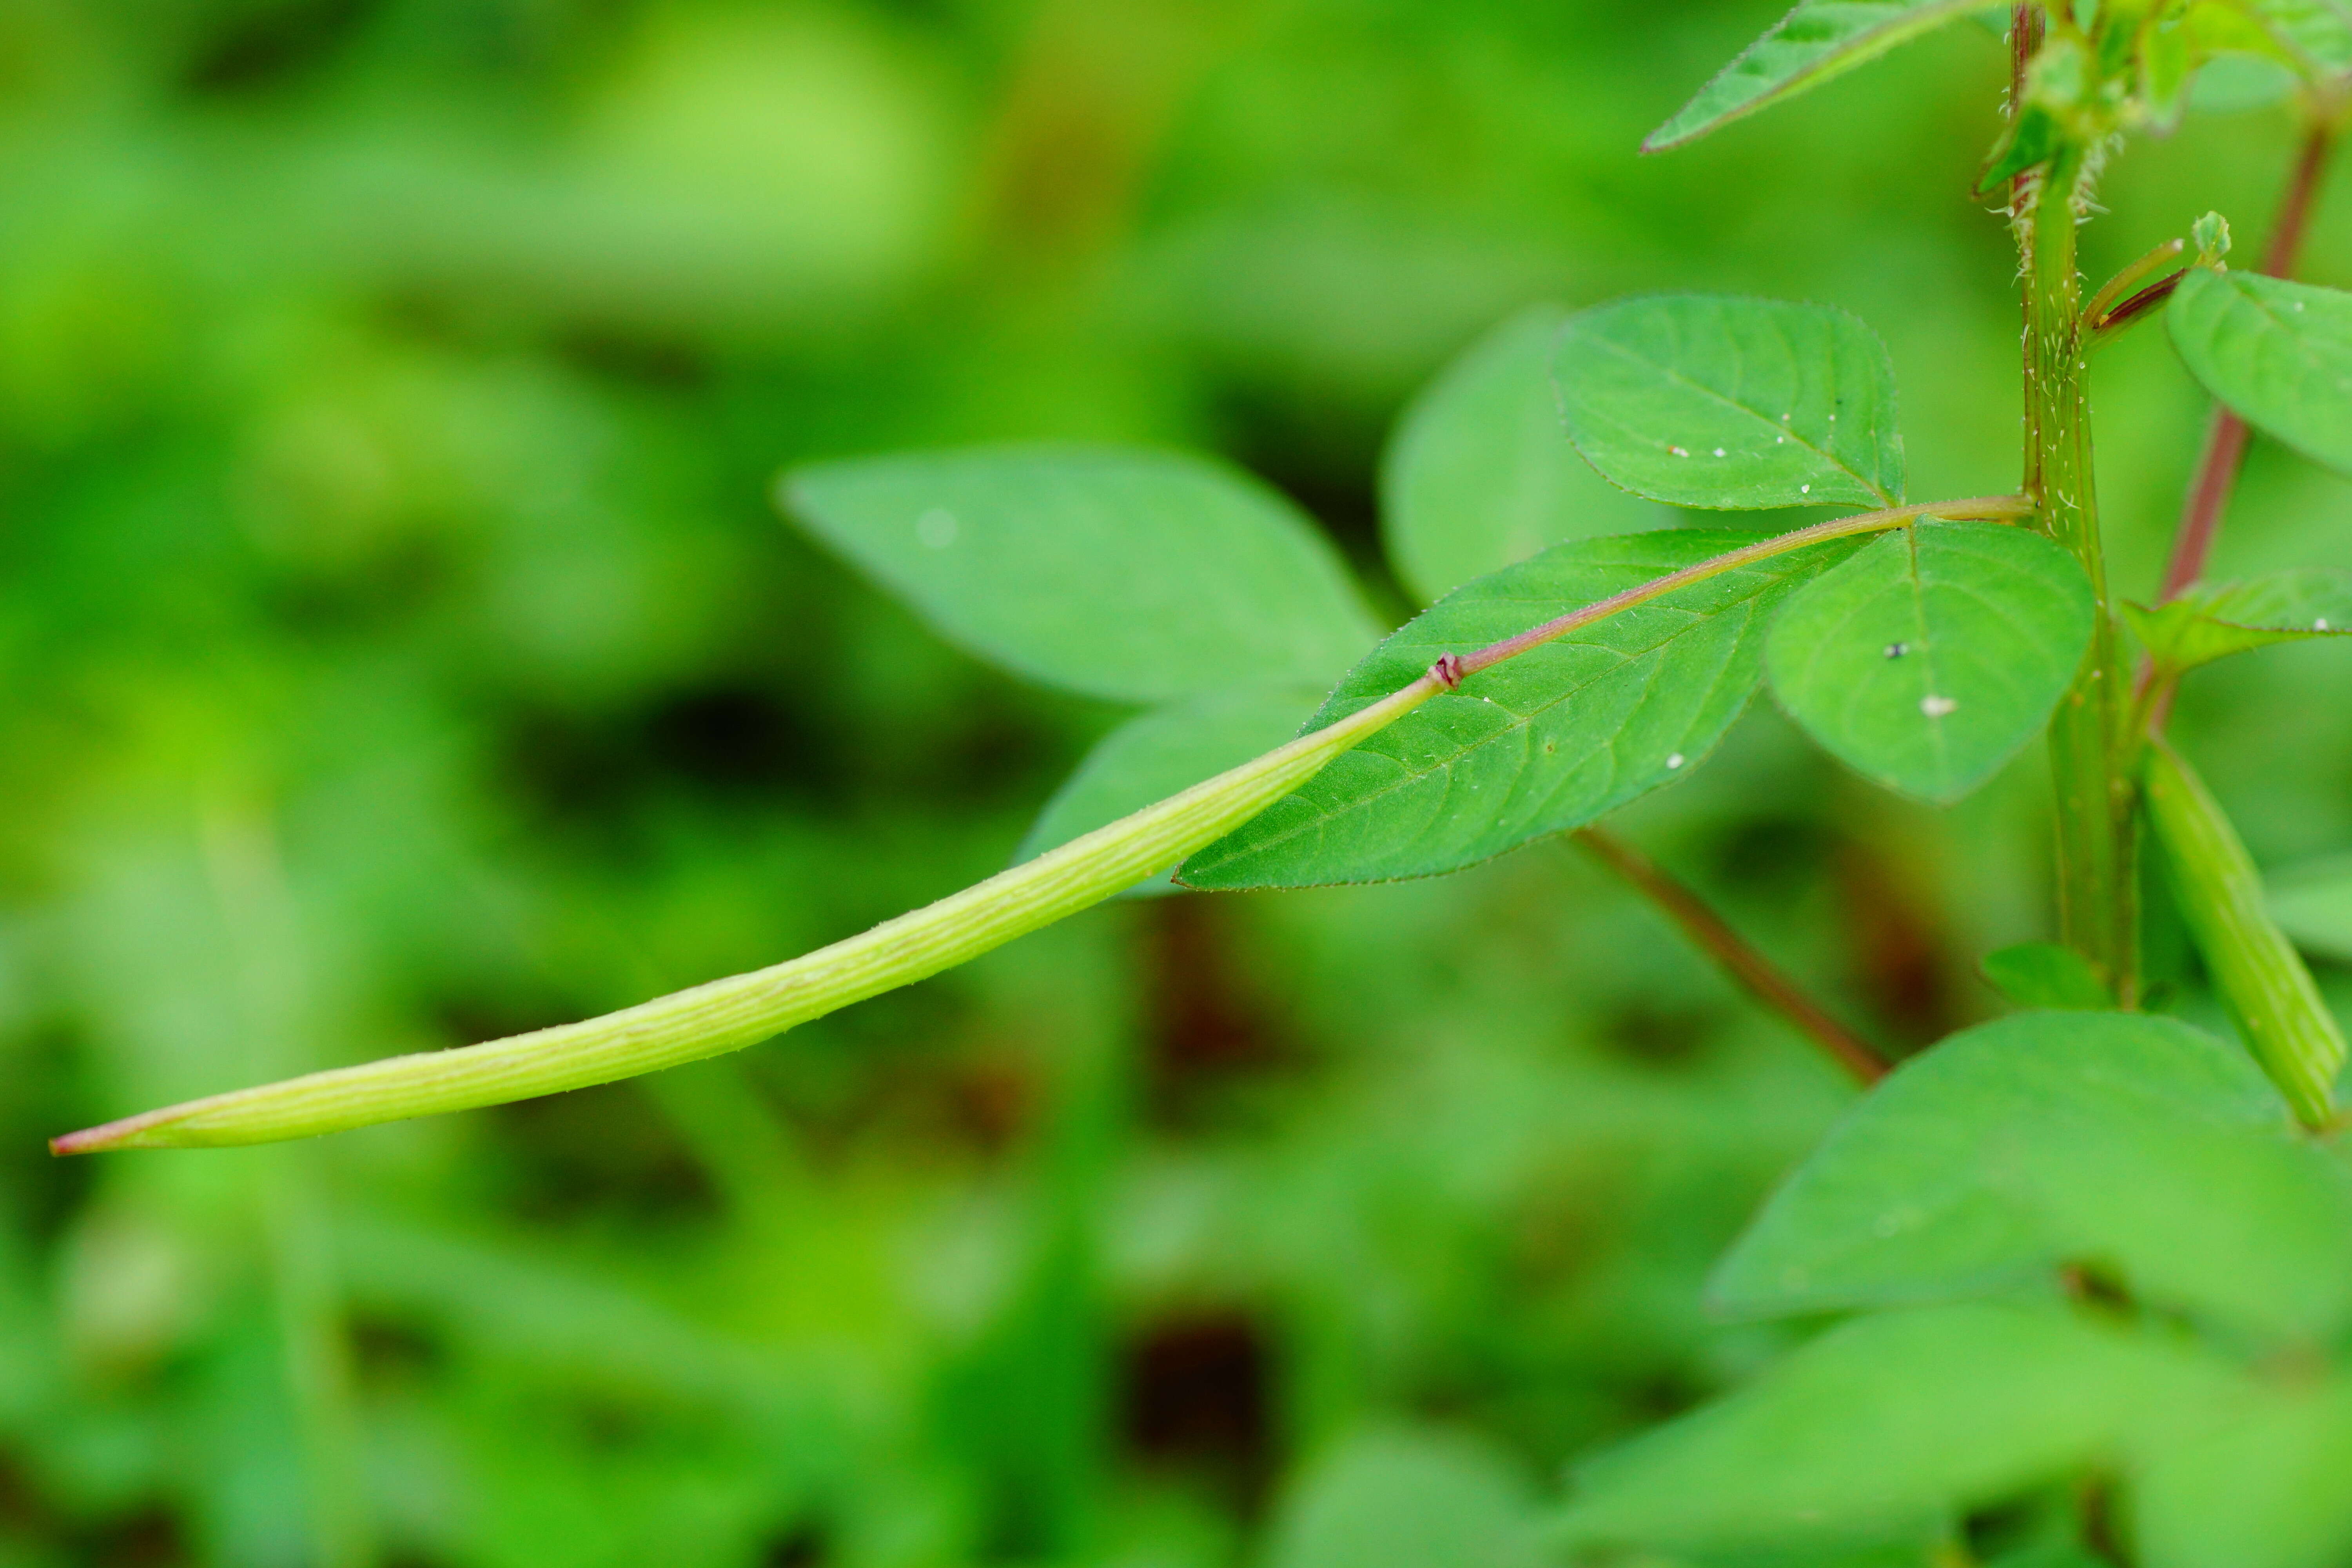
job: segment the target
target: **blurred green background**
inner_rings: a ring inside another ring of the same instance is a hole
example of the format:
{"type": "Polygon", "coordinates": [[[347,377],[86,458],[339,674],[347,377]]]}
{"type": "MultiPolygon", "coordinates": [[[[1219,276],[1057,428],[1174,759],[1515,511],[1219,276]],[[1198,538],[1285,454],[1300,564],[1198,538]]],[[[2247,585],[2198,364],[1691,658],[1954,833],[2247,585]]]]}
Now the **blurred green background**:
{"type": "MultiPolygon", "coordinates": [[[[2003,83],[1999,40],[1971,25],[1678,155],[1638,159],[1637,140],[1780,10],[1780,0],[8,0],[0,6],[0,1564],[899,1567],[1039,1563],[1290,1568],[1493,1562],[1564,1462],[1738,1380],[1790,1331],[1711,1323],[1696,1299],[1703,1269],[1851,1091],[1591,867],[1556,845],[1423,885],[1118,904],[731,1059],[554,1100],[278,1149],[49,1161],[46,1135],[261,1078],[564,1021],[810,948],[992,872],[1114,710],[1028,689],[950,650],[773,516],[773,475],[814,457],[1014,437],[1139,441],[1220,451],[1280,484],[1328,526],[1393,617],[1412,608],[1377,554],[1375,471],[1396,410],[1449,355],[1524,304],[1687,286],[1843,304],[1886,336],[1902,382],[1916,495],[1988,492],[2014,484],[2016,318],[2004,225],[1968,195],[2003,83]]],[[[2031,758],[1953,813],[1905,806],[1840,773],[1761,704],[1714,766],[1622,824],[1878,1038],[1907,1049],[1996,1009],[1971,966],[1990,945],[2045,934],[2043,781],[2031,758]]],[[[2352,849],[2352,666],[2317,647],[2215,671],[2184,703],[2185,740],[2271,865],[2352,849]]],[[[2278,109],[2203,116],[2117,165],[2087,249],[2107,268],[2216,205],[2258,237],[2294,135],[2278,109]]],[[[2153,330],[2101,367],[2102,464],[2121,586],[2150,586],[2205,412],[2153,330]]],[[[2352,488],[2258,442],[2221,568],[2347,559],[2352,488]]],[[[2339,168],[2305,272],[2352,285],[2352,195],[2339,168]]]]}

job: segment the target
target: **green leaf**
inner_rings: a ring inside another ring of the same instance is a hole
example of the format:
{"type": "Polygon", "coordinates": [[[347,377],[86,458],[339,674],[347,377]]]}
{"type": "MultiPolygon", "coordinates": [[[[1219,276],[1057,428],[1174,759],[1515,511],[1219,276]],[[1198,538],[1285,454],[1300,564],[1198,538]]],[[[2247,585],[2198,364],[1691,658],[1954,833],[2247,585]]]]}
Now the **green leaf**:
{"type": "Polygon", "coordinates": [[[2159,737],[2147,743],[2144,789],[2149,817],[2179,894],[2176,901],[2219,992],[2249,1047],[2306,1123],[2319,1127],[2333,1115],[2333,1087],[2347,1058],[2347,1040],[2298,953],[2269,913],[2259,873],[2226,815],[2188,763],[2159,737]]]}
{"type": "Polygon", "coordinates": [[[2330,1568],[2352,1556],[2352,1385],[2334,1376],[2314,1384],[2271,1386],[2253,1391],[2226,1422],[2187,1441],[2167,1444],[2146,1465],[2132,1489],[2132,1533],[2144,1568],[2330,1568]]]}
{"type": "MultiPolygon", "coordinates": [[[[1697,766],[1748,700],[1760,669],[1762,634],[1772,612],[1795,586],[1853,548],[1839,539],[1702,581],[1544,644],[1468,679],[1336,761],[1305,786],[1190,859],[1178,875],[1185,885],[1207,889],[1316,885],[1439,874],[1488,858],[1532,839],[1582,825],[1697,766]]],[[[1323,725],[1409,683],[1443,654],[1465,652],[1756,540],[1759,535],[1681,530],[1565,544],[1460,589],[1388,638],[1339,685],[1311,722],[1323,725]]]]}
{"type": "Polygon", "coordinates": [[[1767,665],[1775,695],[1790,714],[1827,750],[1874,782],[1930,802],[1951,803],[1976,788],[2039,731],[2072,681],[2092,635],[2095,609],[2090,584],[2067,551],[2021,526],[1928,521],[1886,535],[1805,588],[1783,610],[1767,643],[1767,665]]]}
{"type": "Polygon", "coordinates": [[[1246,682],[1328,684],[1379,635],[1336,552],[1292,504],[1245,475],[1193,457],[1144,450],[1031,446],[910,455],[815,466],[787,476],[783,503],[817,536],[913,606],[942,636],[981,657],[1045,683],[1114,700],[1157,701],[1246,682]]]}
{"type": "Polygon", "coordinates": [[[2352,9],[2336,0],[2249,0],[2249,8],[2300,70],[2314,78],[2332,77],[2352,69],[2352,9]]]}
{"type": "Polygon", "coordinates": [[[1520,313],[1471,347],[1443,372],[1404,414],[1383,463],[1382,497],[1386,547],[1402,580],[1425,602],[1557,542],[1673,525],[1676,516],[1606,483],[1581,459],[1565,435],[1550,370],[1553,343],[1567,312],[1556,305],[1538,305],[1520,313]]]}
{"type": "Polygon", "coordinates": [[[1654,153],[1687,142],[1722,125],[1829,80],[1958,16],[1989,8],[1983,0],[1801,0],[1800,4],[1708,82],[1684,108],[1643,142],[1643,152],[1654,153]]]}
{"type": "Polygon", "coordinates": [[[2306,952],[2342,963],[2352,963],[2352,859],[2338,858],[2282,871],[2269,880],[2268,905],[2278,924],[2306,952]]]}
{"type": "Polygon", "coordinates": [[[2242,1328],[2280,1334],[2315,1332],[2342,1321],[2352,1303],[2352,1178],[2320,1149],[2293,1133],[2282,1098],[2242,1051],[2176,1021],[2137,1014],[2025,1014],[1968,1031],[1905,1063],[1853,1110],[1778,1193],[1717,1268],[1708,1293],[1721,1309],[1746,1315],[1786,1314],[1951,1299],[2045,1277],[2064,1262],[2084,1262],[2118,1276],[2139,1300],[2181,1307],[2242,1328]]]}
{"type": "Polygon", "coordinates": [[[1987,980],[2013,1003],[2022,1008],[2065,1011],[2103,1011],[2116,1008],[2116,999],[2087,960],[2074,950],[2058,944],[2040,942],[2012,945],[1987,955],[1979,965],[1987,980]]]}
{"type": "Polygon", "coordinates": [[[2191,373],[2212,395],[2255,426],[2318,462],[2352,473],[2352,293],[2243,272],[2198,268],[2183,279],[2167,307],[2168,328],[2177,350],[2191,373]]]}
{"type": "Polygon", "coordinates": [[[2176,673],[2237,653],[2284,642],[2352,634],[2352,571],[2322,566],[2288,569],[2239,584],[2196,586],[2157,606],[2124,605],[2126,616],[2157,664],[2176,673]]]}
{"type": "Polygon", "coordinates": [[[1311,1466],[1286,1500],[1272,1527],[1266,1568],[1538,1568],[1533,1513],[1526,1485],[1503,1457],[1467,1436],[1432,1432],[1393,1431],[1359,1435],[1311,1466]]]}
{"type": "Polygon", "coordinates": [[[1706,1549],[1810,1535],[1838,1536],[1935,1520],[2059,1476],[2099,1456],[2135,1424],[2168,1410],[2206,1382],[2196,1361],[2058,1308],[1983,1303],[1884,1314],[1843,1324],[1794,1352],[1742,1390],[1582,1467],[1560,1531],[1572,1542],[1706,1549]]]}
{"type": "MultiPolygon", "coordinates": [[[[1104,736],[1045,806],[1013,858],[1022,862],[1282,745],[1298,734],[1322,695],[1313,689],[1255,688],[1218,692],[1138,715],[1104,736]]],[[[1162,872],[1131,889],[1137,895],[1176,891],[1171,876],[1162,872]]]]}
{"type": "Polygon", "coordinates": [[[1622,300],[1570,317],[1558,341],[1553,365],[1570,436],[1587,460],[1614,484],[1654,500],[1712,510],[1758,510],[1811,504],[1897,505],[1903,494],[1904,463],[1891,363],[1874,332],[1847,312],[1818,306],[1700,295],[1664,295],[1622,300]]]}
{"type": "Polygon", "coordinates": [[[2294,68],[2265,55],[2230,52],[2210,59],[2197,72],[2191,83],[2189,102],[2191,110],[2209,114],[2235,114],[2273,106],[2291,97],[2299,87],[2294,68]]]}

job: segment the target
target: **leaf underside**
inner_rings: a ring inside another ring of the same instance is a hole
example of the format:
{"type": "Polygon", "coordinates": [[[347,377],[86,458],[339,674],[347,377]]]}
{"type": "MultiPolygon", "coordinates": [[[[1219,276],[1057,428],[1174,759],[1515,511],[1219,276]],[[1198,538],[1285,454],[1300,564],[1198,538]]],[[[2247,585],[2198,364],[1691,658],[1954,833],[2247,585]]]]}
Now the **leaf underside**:
{"type": "Polygon", "coordinates": [[[2195,587],[2156,607],[2125,605],[2125,616],[2158,664],[2177,673],[2238,653],[2281,643],[2352,635],[2352,572],[2336,567],[2290,568],[2241,584],[2195,587]]]}
{"type": "Polygon", "coordinates": [[[1775,695],[1787,711],[1823,747],[1872,781],[1927,802],[1950,803],[1979,786],[2038,731],[2073,679],[2092,636],[2095,608],[2088,579],[2063,548],[2032,531],[1982,522],[1927,521],[1886,535],[1809,585],[1783,609],[1767,644],[1767,665],[1775,695]]]}
{"type": "Polygon", "coordinates": [[[2181,359],[2207,390],[2256,427],[2324,465],[2352,474],[2352,293],[2242,272],[2194,269],[2181,280],[2166,309],[2168,331],[2181,359]]]}
{"type": "Polygon", "coordinates": [[[2135,1299],[2193,1311],[2242,1331],[2284,1335],[2320,1332],[2342,1321],[2352,1304],[2352,1177],[2317,1145],[2294,1135],[2282,1098],[2246,1052],[2173,1020],[2116,1012],[2023,1014],[1969,1031],[1907,1062],[1854,1110],[1781,1188],[1717,1268],[1708,1292],[1718,1308],[1747,1316],[1785,1315],[1954,1299],[2052,1277],[2062,1263],[2085,1261],[2119,1277],[2135,1299]]]}
{"type": "Polygon", "coordinates": [[[1403,582],[1424,603],[1558,542],[1675,525],[1678,515],[1604,482],[1579,456],[1562,427],[1550,367],[1553,344],[1567,311],[1543,304],[1521,312],[1478,342],[1450,364],[1403,416],[1384,459],[1381,481],[1385,546],[1403,582]]]}
{"type": "MultiPolygon", "coordinates": [[[[1046,805],[1013,858],[1017,864],[1283,745],[1296,736],[1322,697],[1319,689],[1302,688],[1250,688],[1213,693],[1139,714],[1105,735],[1046,805]]],[[[1129,890],[1139,895],[1177,891],[1171,874],[1162,873],[1129,890]]]]}
{"type": "Polygon", "coordinates": [[[1611,482],[1650,499],[1701,509],[1747,510],[1848,503],[1874,509],[1899,503],[1905,485],[1892,365],[1875,333],[1848,312],[1819,306],[1716,296],[1667,295],[1635,298],[1586,310],[1570,319],[1559,335],[1553,367],[1570,437],[1585,458],[1611,482]]]}
{"type": "Polygon", "coordinates": [[[1643,141],[1643,151],[1652,153],[1684,144],[1723,125],[1827,81],[1962,15],[1990,8],[1984,0],[1803,0],[1706,84],[1675,115],[1643,141]]]}
{"type": "MultiPolygon", "coordinates": [[[[1292,887],[1427,876],[1476,863],[1535,838],[1584,824],[1697,766],[1746,704],[1759,677],[1763,632],[1773,611],[1796,586],[1852,552],[1853,541],[1840,539],[1723,574],[1606,618],[1470,678],[1338,759],[1307,784],[1187,862],[1178,878],[1193,888],[1292,887]]],[[[1443,654],[1466,652],[1562,614],[1755,541],[1756,534],[1681,530],[1564,544],[1459,590],[1391,636],[1342,681],[1309,724],[1327,724],[1408,684],[1443,654]]]]}
{"type": "Polygon", "coordinates": [[[1032,679],[1112,700],[1154,702],[1245,682],[1328,685],[1379,637],[1337,552],[1293,504],[1248,476],[1198,458],[1141,449],[1042,446],[919,454],[822,465],[789,476],[782,499],[814,533],[913,607],[947,639],[1032,679]]]}

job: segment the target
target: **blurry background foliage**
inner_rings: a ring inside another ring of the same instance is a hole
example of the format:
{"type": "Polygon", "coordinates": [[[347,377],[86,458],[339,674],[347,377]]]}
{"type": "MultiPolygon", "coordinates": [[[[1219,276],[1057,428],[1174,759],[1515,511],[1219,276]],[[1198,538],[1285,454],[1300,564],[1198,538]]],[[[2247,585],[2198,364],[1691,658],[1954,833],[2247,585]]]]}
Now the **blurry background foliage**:
{"type": "MultiPolygon", "coordinates": [[[[1851,1091],[1587,864],[1549,845],[1434,883],[1122,903],[743,1056],[597,1091],[282,1149],[50,1163],[44,1135],[220,1087],[576,1017],[809,948],[989,873],[1116,709],[1028,689],[952,651],[773,518],[767,486],[785,463],[902,447],[1035,437],[1137,441],[1223,452],[1303,500],[1402,616],[1373,539],[1380,451],[1410,394],[1467,342],[1527,308],[1684,286],[1845,306],[1891,345],[1917,495],[2005,490],[2015,482],[2015,312],[2007,234],[1967,193],[1994,128],[2001,46],[1964,26],[1686,152],[1642,161],[1638,140],[1778,14],[1780,1],[1369,0],[8,0],[0,33],[0,1564],[769,1565],[802,1568],[1064,1563],[1339,1568],[1496,1563],[1560,1464],[1740,1379],[1791,1332],[1709,1321],[1701,1272],[1851,1091]]],[[[1878,795],[1801,744],[1768,704],[1733,732],[1735,760],[1632,811],[1625,826],[1884,1040],[1913,1046],[1995,1010],[1969,955],[2046,931],[2040,764],[1943,815],[1878,795]]],[[[2268,865],[2352,849],[2352,667],[2321,647],[2222,667],[2187,699],[2184,736],[2268,865]]],[[[2212,206],[2259,234],[2292,140],[2286,113],[2216,101],[2179,137],[2121,162],[2085,245],[2101,273],[2212,206]]],[[[2101,453],[2121,588],[2149,589],[2205,408],[2153,331],[2100,366],[2101,453]]],[[[2216,575],[2345,555],[2352,487],[2258,442],[2216,575]]],[[[2352,285],[2352,195],[2339,168],[2305,275],[2352,285]]],[[[1598,498],[1624,529],[1677,519],[1598,498]]]]}

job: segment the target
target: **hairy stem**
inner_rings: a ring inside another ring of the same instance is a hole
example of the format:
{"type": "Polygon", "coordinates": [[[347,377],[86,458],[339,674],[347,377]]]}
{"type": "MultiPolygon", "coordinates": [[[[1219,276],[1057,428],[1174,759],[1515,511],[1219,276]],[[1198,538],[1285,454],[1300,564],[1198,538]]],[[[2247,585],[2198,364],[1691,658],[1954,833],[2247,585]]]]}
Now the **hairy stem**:
{"type": "Polygon", "coordinates": [[[1749,943],[1690,889],[1630,844],[1601,829],[1589,827],[1574,831],[1570,837],[1656,905],[1738,984],[1820,1047],[1861,1085],[1874,1084],[1889,1070],[1887,1062],[1874,1048],[1817,1005],[1786,973],[1749,943]]]}
{"type": "Polygon", "coordinates": [[[2097,607],[2092,646],[2051,727],[2051,757],[2056,792],[2061,938],[2093,964],[2126,1007],[2136,1005],[2137,987],[2137,878],[2134,788],[2119,746],[2118,706],[2124,700],[2117,639],[2106,580],[2092,461],[2082,289],[2076,253],[2077,201],[2090,171],[2086,150],[2068,147],[2019,195],[2024,287],[2023,392],[2026,431],[2024,492],[2034,500],[2041,527],[2074,554],[2093,584],[2097,607]]]}
{"type": "Polygon", "coordinates": [[[2022,496],[1924,503],[1832,521],[1749,544],[1582,608],[1465,656],[1447,655],[1412,685],[1333,724],[948,898],[803,957],[671,994],[600,1017],[466,1047],[394,1058],[170,1106],[52,1140],[51,1152],[63,1155],[121,1148],[214,1146],[277,1142],[402,1119],[485,1106],[615,1080],[732,1051],[867,997],[931,976],[1103,900],[1204,847],[1303,783],[1340,752],[1473,674],[1590,623],[1719,574],[1833,539],[1899,528],[1925,515],[1990,520],[2032,515],[2022,496]]]}
{"type": "MultiPolygon", "coordinates": [[[[2174,598],[2201,576],[2246,451],[2249,432],[2245,422],[2227,407],[2217,405],[2204,449],[2188,494],[2158,599],[2174,598]]],[[[2262,262],[2263,272],[2284,279],[2294,271],[2333,142],[2333,127],[2322,117],[2314,122],[2301,143],[2262,262]]]]}

